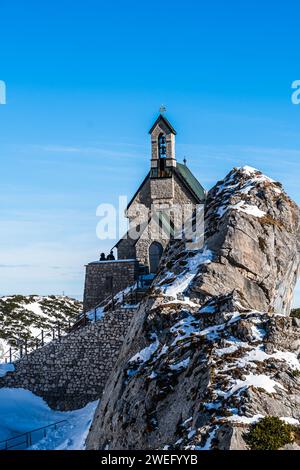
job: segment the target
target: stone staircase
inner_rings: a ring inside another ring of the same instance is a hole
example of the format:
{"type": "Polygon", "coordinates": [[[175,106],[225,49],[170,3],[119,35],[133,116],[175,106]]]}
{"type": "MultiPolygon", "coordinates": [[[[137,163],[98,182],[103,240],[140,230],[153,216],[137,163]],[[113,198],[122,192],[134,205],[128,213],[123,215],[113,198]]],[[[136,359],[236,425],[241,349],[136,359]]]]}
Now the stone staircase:
{"type": "Polygon", "coordinates": [[[116,362],[132,319],[137,310],[137,306],[122,306],[122,307],[107,311],[103,317],[95,322],[90,320],[85,326],[75,329],[65,336],[60,337],[20,358],[15,363],[15,372],[9,372],[0,379],[0,387],[8,387],[25,388],[45,399],[49,406],[55,409],[66,410],[78,409],[90,402],[100,398],[106,382],[116,362]]]}

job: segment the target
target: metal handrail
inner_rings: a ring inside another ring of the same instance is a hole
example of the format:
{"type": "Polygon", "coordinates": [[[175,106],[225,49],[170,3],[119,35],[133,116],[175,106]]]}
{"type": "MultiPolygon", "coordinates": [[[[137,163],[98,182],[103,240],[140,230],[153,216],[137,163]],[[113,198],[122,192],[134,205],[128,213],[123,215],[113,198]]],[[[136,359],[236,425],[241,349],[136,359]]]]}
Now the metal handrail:
{"type": "Polygon", "coordinates": [[[0,449],[0,451],[7,450],[24,445],[24,443],[28,447],[33,444],[32,443],[32,434],[39,431],[43,431],[44,429],[44,437],[46,437],[46,429],[53,427],[54,427],[55,430],[57,426],[58,425],[68,421],[66,420],[61,420],[39,428],[37,428],[29,431],[10,438],[5,440],[0,441],[0,446],[5,443],[5,444],[4,448],[0,449]],[[26,438],[24,441],[16,443],[15,445],[9,446],[9,442],[22,438],[22,437],[26,438]]]}
{"type": "MultiPolygon", "coordinates": [[[[18,348],[9,348],[2,356],[6,364],[9,358],[9,363],[13,363],[14,356],[16,361],[23,357],[23,346],[26,357],[28,353],[28,349],[27,338],[18,344],[18,348]]],[[[30,349],[30,353],[35,349],[36,349],[40,346],[43,347],[45,343],[44,342],[45,339],[52,336],[52,339],[55,340],[55,328],[52,328],[52,333],[43,330],[36,336],[32,338],[32,343],[35,343],[35,347],[33,345],[30,349]],[[41,343],[42,344],[38,345],[38,341],[41,336],[41,343]]],[[[96,312],[98,308],[103,307],[113,308],[114,310],[115,301],[118,301],[118,296],[120,295],[120,291],[113,296],[110,295],[100,302],[92,309],[95,313],[95,322],[96,320],[97,314],[96,312]]],[[[137,296],[138,292],[144,291],[145,287],[144,283],[140,286],[139,278],[136,283],[132,285],[129,291],[125,294],[123,290],[122,302],[124,302],[126,297],[129,296],[132,304],[134,296],[137,303],[137,296]]],[[[76,330],[83,321],[86,325],[87,319],[87,312],[82,312],[79,316],[77,320],[73,323],[72,328],[69,321],[69,332],[76,330]]],[[[59,340],[61,337],[61,328],[58,324],[57,331],[58,333],[57,336],[59,340]]],[[[146,291],[148,288],[146,286],[146,291]]]]}
{"type": "MultiPolygon", "coordinates": [[[[61,336],[61,331],[62,327],[59,323],[56,328],[52,328],[52,332],[48,331],[41,330],[41,331],[38,335],[33,337],[29,339],[33,346],[29,346],[26,338],[22,340],[18,340],[19,342],[17,347],[10,347],[2,356],[6,364],[9,357],[9,363],[13,363],[14,355],[16,361],[22,358],[24,353],[25,357],[28,353],[28,348],[31,353],[34,349],[38,349],[39,346],[43,347],[45,344],[45,339],[51,337],[54,341],[56,338],[55,332],[57,331],[57,338],[60,339],[62,335],[61,336]]],[[[68,328],[70,332],[71,326],[70,321],[68,328]]]]}

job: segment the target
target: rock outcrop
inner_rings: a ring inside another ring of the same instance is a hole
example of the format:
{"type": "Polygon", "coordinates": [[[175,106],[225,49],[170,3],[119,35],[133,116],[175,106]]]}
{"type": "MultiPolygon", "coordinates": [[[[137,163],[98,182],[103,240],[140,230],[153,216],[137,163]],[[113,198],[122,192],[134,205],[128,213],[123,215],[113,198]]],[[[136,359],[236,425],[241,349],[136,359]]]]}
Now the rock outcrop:
{"type": "MultiPolygon", "coordinates": [[[[170,243],[161,262],[160,272],[156,278],[149,295],[141,305],[132,322],[116,366],[108,381],[87,440],[87,449],[248,449],[245,433],[250,425],[264,416],[276,416],[295,425],[300,418],[300,382],[299,377],[300,325],[298,320],[289,316],[292,293],[298,274],[300,258],[300,214],[298,206],[286,195],[281,186],[250,167],[233,170],[209,192],[205,213],[205,244],[201,250],[190,250],[185,240],[175,240],[170,243]]],[[[297,449],[297,442],[288,446],[297,449]]]]}

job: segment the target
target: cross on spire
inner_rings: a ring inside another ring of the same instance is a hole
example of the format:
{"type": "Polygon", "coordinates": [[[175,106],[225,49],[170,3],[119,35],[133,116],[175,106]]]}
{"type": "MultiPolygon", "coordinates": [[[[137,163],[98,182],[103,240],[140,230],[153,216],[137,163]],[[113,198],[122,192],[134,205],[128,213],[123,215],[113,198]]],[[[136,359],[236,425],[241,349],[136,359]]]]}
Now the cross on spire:
{"type": "Polygon", "coordinates": [[[166,108],[163,104],[161,105],[159,110],[160,114],[164,114],[166,112],[166,108]]]}

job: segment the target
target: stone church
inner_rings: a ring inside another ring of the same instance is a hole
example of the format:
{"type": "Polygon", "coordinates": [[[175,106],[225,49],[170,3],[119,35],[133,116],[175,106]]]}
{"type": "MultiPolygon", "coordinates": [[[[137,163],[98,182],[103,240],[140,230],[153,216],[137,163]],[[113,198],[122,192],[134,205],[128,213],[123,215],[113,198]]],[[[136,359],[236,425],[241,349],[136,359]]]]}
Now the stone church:
{"type": "Polygon", "coordinates": [[[198,204],[203,204],[205,200],[205,190],[186,165],[186,160],[183,164],[176,161],[175,142],[176,131],[164,115],[160,114],[149,131],[151,138],[151,161],[150,170],[127,206],[126,213],[129,223],[127,232],[117,243],[114,247],[117,251],[117,260],[106,260],[90,262],[86,267],[86,273],[84,297],[84,310],[86,311],[94,307],[110,295],[114,294],[135,283],[141,273],[155,274],[158,268],[160,258],[168,242],[182,226],[183,218],[192,213],[198,204]]]}

